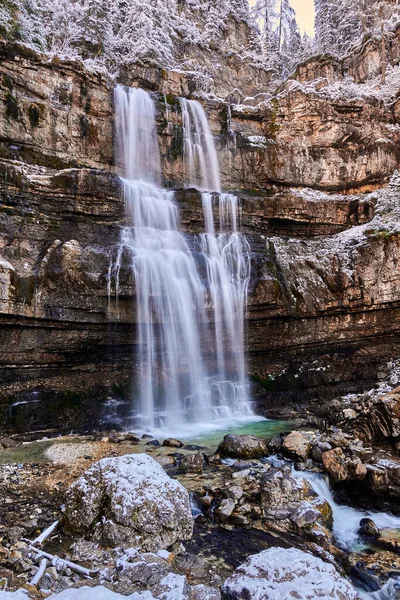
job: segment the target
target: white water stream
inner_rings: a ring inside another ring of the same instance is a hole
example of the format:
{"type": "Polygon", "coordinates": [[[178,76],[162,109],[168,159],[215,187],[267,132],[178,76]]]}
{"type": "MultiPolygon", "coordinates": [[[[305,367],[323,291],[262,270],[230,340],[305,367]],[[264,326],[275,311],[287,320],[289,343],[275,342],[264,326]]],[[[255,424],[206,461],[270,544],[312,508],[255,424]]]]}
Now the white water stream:
{"type": "MultiPolygon", "coordinates": [[[[183,436],[182,424],[192,432],[215,427],[215,421],[246,417],[254,419],[250,405],[244,355],[244,315],[250,271],[249,248],[246,240],[238,231],[238,213],[237,200],[233,195],[202,193],[202,200],[205,222],[205,233],[200,236],[199,250],[206,267],[206,280],[201,278],[198,264],[184,234],[179,231],[179,216],[173,193],[160,188],[160,158],[156,131],[155,108],[151,96],[142,90],[118,86],[115,91],[117,157],[123,166],[126,224],[121,233],[121,244],[115,263],[110,269],[110,279],[114,275],[116,291],[118,296],[119,276],[124,258],[129,257],[136,288],[138,392],[134,407],[137,424],[154,430],[160,429],[183,436]],[[215,228],[214,212],[219,217],[219,232],[215,228]]],[[[182,101],[185,153],[191,183],[210,190],[220,191],[218,159],[214,143],[203,108],[198,102],[182,101]]]]}
{"type": "Polygon", "coordinates": [[[306,479],[318,495],[328,501],[332,508],[334,522],[333,527],[333,532],[338,544],[342,549],[353,551],[364,546],[359,541],[359,537],[358,532],[361,519],[365,518],[369,518],[373,520],[379,529],[400,529],[400,518],[387,513],[363,511],[344,505],[337,504],[329,487],[327,479],[323,475],[314,473],[307,471],[296,471],[294,468],[292,472],[295,478],[306,479]]]}
{"type": "MultiPolygon", "coordinates": [[[[354,552],[365,548],[365,544],[361,543],[358,533],[361,519],[366,518],[372,519],[379,529],[400,529],[400,518],[387,513],[379,512],[362,511],[345,505],[337,504],[329,487],[327,478],[320,474],[313,473],[308,471],[297,471],[293,468],[292,473],[295,478],[306,479],[310,484],[319,497],[323,498],[328,501],[332,509],[333,517],[333,532],[338,546],[345,550],[354,552]]],[[[363,600],[393,600],[399,597],[400,591],[400,583],[391,579],[379,590],[375,592],[368,592],[360,591],[359,594],[363,600]]]]}

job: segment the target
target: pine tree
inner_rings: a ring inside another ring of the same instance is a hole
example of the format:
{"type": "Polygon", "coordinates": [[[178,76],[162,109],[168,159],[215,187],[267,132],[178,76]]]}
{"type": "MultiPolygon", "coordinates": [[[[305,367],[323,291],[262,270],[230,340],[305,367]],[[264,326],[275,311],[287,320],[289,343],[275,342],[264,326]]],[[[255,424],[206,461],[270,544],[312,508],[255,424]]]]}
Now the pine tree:
{"type": "Polygon", "coordinates": [[[355,45],[360,42],[364,35],[369,34],[386,37],[391,28],[400,18],[400,7],[397,0],[356,0],[352,2],[345,0],[314,0],[316,15],[315,27],[316,31],[316,40],[319,51],[335,53],[339,56],[343,56],[355,45]]]}
{"type": "Polygon", "coordinates": [[[258,0],[255,5],[253,13],[260,23],[261,31],[262,46],[264,55],[264,60],[267,66],[274,69],[282,76],[289,74],[298,60],[301,53],[302,42],[296,19],[296,14],[290,4],[289,0],[258,0]]]}

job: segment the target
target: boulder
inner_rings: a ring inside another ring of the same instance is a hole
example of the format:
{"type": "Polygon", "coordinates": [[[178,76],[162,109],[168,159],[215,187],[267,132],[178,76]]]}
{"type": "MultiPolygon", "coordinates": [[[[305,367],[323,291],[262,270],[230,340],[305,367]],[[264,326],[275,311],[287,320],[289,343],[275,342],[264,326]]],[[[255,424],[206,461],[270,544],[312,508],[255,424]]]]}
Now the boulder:
{"type": "Polygon", "coordinates": [[[220,444],[217,451],[222,456],[243,459],[251,459],[260,458],[268,454],[267,442],[263,439],[249,435],[243,435],[227,434],[220,444]]]}
{"type": "Polygon", "coordinates": [[[296,510],[290,517],[291,521],[299,528],[301,528],[318,523],[329,530],[331,530],[333,525],[333,513],[330,504],[324,498],[317,498],[314,500],[301,502],[296,510]]]}
{"type": "Polygon", "coordinates": [[[368,518],[363,518],[360,522],[360,527],[358,532],[362,537],[375,539],[380,536],[380,531],[373,520],[368,518]]]}
{"type": "Polygon", "coordinates": [[[16,440],[10,437],[2,436],[0,436],[0,447],[1,449],[14,448],[18,447],[22,445],[22,442],[16,440]]]}
{"type": "Polygon", "coordinates": [[[334,449],[327,451],[322,454],[322,462],[324,468],[335,481],[342,481],[347,479],[349,475],[348,469],[345,456],[341,448],[334,448],[334,449]]]}
{"type": "Polygon", "coordinates": [[[197,473],[201,474],[203,470],[203,466],[204,458],[201,453],[197,453],[189,456],[184,457],[179,463],[178,469],[179,473],[197,473]]]}
{"type": "Polygon", "coordinates": [[[214,515],[217,521],[221,522],[225,522],[232,514],[235,508],[235,502],[232,498],[227,498],[222,500],[218,507],[214,510],[214,515]]]}
{"type": "Polygon", "coordinates": [[[169,438],[164,440],[162,445],[165,447],[179,448],[183,447],[183,443],[180,441],[176,439],[172,438],[169,438]]]}
{"type": "Polygon", "coordinates": [[[268,443],[268,447],[271,453],[278,453],[282,450],[283,437],[280,433],[279,435],[273,437],[268,443]]]}
{"type": "Polygon", "coordinates": [[[277,469],[271,469],[263,474],[260,481],[261,501],[261,505],[262,513],[265,518],[281,520],[290,517],[303,501],[308,499],[312,499],[316,496],[309,483],[303,479],[296,479],[289,474],[277,469]]]}
{"type": "Polygon", "coordinates": [[[347,580],[341,577],[332,565],[325,563],[320,559],[296,549],[271,548],[260,553],[249,557],[245,563],[238,567],[232,576],[226,580],[221,589],[223,600],[292,600],[297,597],[303,600],[314,600],[319,597],[325,600],[357,600],[357,592],[347,580]]]}
{"type": "Polygon", "coordinates": [[[367,469],[365,465],[364,465],[359,457],[354,457],[347,459],[346,464],[349,470],[352,479],[356,479],[361,480],[365,478],[367,474],[367,469]]]}
{"type": "Polygon", "coordinates": [[[166,547],[179,540],[192,538],[193,522],[188,492],[180,483],[170,478],[158,463],[146,454],[135,454],[114,458],[105,458],[96,463],[67,490],[65,501],[65,524],[69,530],[79,535],[91,535],[94,539],[107,545],[127,547],[140,546],[145,550],[153,551],[166,547]]]}
{"type": "Polygon", "coordinates": [[[282,451],[286,454],[292,457],[304,460],[310,455],[310,450],[311,448],[309,439],[299,431],[293,431],[284,438],[282,445],[282,451]]]}

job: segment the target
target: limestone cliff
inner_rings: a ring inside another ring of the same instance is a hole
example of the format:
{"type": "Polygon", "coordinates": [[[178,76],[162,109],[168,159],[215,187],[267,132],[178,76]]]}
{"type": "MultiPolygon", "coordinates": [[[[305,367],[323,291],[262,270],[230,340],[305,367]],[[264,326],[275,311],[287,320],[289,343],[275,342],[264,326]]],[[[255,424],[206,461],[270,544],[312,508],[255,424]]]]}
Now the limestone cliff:
{"type": "MultiPolygon", "coordinates": [[[[399,355],[400,290],[399,203],[400,187],[396,178],[386,185],[400,161],[400,113],[397,101],[389,103],[376,97],[333,99],[314,87],[312,91],[289,81],[256,105],[208,101],[205,106],[219,147],[223,186],[239,194],[243,228],[252,247],[252,276],[247,319],[247,348],[250,372],[261,382],[269,398],[304,399],[326,398],[372,385],[382,364],[399,355]]],[[[124,203],[119,179],[113,171],[113,83],[74,64],[51,60],[14,44],[1,42],[0,119],[0,336],[1,424],[6,427],[41,427],[85,423],[100,416],[106,398],[129,398],[135,368],[134,286],[129,269],[122,263],[118,304],[115,295],[115,280],[112,267],[124,218],[124,203]]],[[[185,175],[182,157],[182,118],[178,96],[193,94],[193,82],[181,73],[136,67],[126,74],[126,83],[151,89],[156,105],[165,184],[175,189],[183,228],[192,240],[203,226],[199,192],[184,188],[185,175]]],[[[310,78],[326,59],[304,69],[310,78]]]]}

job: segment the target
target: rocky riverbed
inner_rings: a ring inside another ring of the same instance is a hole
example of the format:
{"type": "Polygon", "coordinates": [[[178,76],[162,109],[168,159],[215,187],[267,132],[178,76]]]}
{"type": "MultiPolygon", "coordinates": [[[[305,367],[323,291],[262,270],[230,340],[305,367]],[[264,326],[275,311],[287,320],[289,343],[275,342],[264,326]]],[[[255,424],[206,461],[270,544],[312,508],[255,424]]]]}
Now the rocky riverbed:
{"type": "MultiPolygon", "coordinates": [[[[304,586],[310,599],[323,592],[327,598],[399,597],[395,582],[400,576],[400,507],[400,460],[396,435],[373,438],[355,434],[359,427],[365,432],[365,425],[351,413],[363,399],[352,400],[353,410],[348,407],[349,397],[342,400],[342,411],[332,412],[332,425],[326,420],[320,429],[305,426],[267,438],[230,433],[222,439],[217,450],[172,439],[155,439],[149,434],[119,431],[94,431],[88,434],[49,438],[54,431],[1,438],[0,469],[2,503],[0,509],[0,571],[2,590],[9,592],[23,590],[31,598],[42,598],[63,592],[60,598],[74,598],[75,588],[96,598],[115,599],[117,594],[143,600],[218,599],[261,598],[292,598],[284,565],[296,564],[289,577],[294,589],[304,586]],[[362,593],[377,593],[385,585],[389,595],[366,596],[362,593]],[[309,583],[317,571],[320,590],[309,583]]],[[[384,394],[381,389],[367,398],[376,427],[378,407],[391,406],[392,424],[386,414],[386,426],[396,434],[398,390],[393,389],[384,394]]],[[[308,418],[315,424],[315,415],[308,418]]]]}

